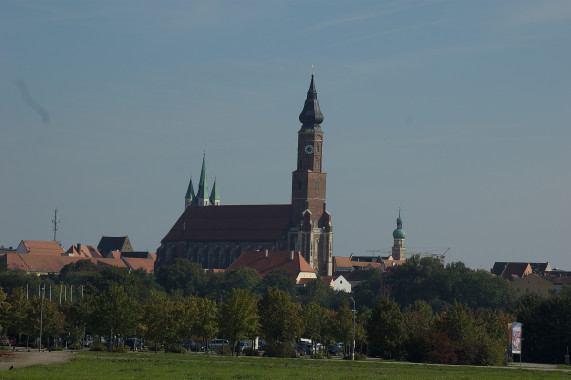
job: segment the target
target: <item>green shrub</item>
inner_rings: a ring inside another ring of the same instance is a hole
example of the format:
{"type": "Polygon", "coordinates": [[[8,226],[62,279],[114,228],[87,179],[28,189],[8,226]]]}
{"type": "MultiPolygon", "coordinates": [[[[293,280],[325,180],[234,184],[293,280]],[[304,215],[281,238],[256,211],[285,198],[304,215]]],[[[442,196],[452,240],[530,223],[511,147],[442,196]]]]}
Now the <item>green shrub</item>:
{"type": "Polygon", "coordinates": [[[71,350],[79,350],[81,349],[81,345],[78,343],[74,343],[69,346],[70,351],[71,350]]]}
{"type": "Polygon", "coordinates": [[[232,348],[228,345],[226,345],[216,351],[217,354],[222,355],[231,355],[232,351],[232,348]]]}
{"type": "Polygon", "coordinates": [[[243,354],[246,356],[260,356],[260,352],[257,350],[250,347],[246,347],[243,351],[243,354]]]}
{"type": "Polygon", "coordinates": [[[181,354],[186,353],[186,349],[180,345],[169,345],[165,350],[166,352],[171,353],[177,353],[181,354]]]}
{"type": "Polygon", "coordinates": [[[106,346],[103,343],[99,342],[95,343],[95,341],[90,347],[90,351],[99,351],[103,352],[108,350],[106,346]]]}
{"type": "Polygon", "coordinates": [[[112,348],[112,352],[117,353],[125,353],[127,352],[127,348],[125,346],[121,345],[122,346],[113,346],[112,348]]]}
{"type": "Polygon", "coordinates": [[[58,345],[54,346],[50,346],[49,349],[50,353],[52,351],[61,351],[64,349],[60,346],[56,346],[58,345]]]}

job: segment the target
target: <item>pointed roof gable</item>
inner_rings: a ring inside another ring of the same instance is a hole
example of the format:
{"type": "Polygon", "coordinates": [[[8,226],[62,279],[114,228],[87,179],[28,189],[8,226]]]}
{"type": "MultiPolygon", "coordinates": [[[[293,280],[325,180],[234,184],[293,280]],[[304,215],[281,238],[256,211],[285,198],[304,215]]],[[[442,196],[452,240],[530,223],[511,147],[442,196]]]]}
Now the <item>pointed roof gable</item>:
{"type": "Polygon", "coordinates": [[[130,242],[128,236],[116,237],[106,236],[102,236],[102,237],[96,249],[102,254],[100,255],[105,255],[112,251],[132,251],[132,247],[130,242]]]}

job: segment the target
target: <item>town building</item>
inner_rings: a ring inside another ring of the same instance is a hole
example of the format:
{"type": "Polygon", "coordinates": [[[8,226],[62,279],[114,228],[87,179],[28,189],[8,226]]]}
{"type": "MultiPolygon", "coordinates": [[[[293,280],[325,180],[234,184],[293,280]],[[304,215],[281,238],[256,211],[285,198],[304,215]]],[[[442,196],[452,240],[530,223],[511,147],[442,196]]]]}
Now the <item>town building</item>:
{"type": "Polygon", "coordinates": [[[291,273],[295,278],[297,285],[303,279],[316,279],[317,277],[313,269],[307,262],[299,252],[271,251],[266,250],[262,251],[246,251],[235,260],[227,269],[228,271],[237,270],[242,267],[248,267],[257,271],[262,279],[271,272],[281,270],[291,273]]]}
{"type": "Polygon", "coordinates": [[[296,169],[292,173],[292,188],[291,202],[287,204],[265,205],[221,205],[217,185],[214,185],[212,193],[208,195],[205,158],[204,157],[198,191],[195,195],[191,178],[185,197],[185,210],[162,240],[157,252],[156,268],[171,264],[175,258],[186,258],[191,261],[199,263],[206,269],[225,269],[247,251],[292,251],[299,252],[313,270],[321,275],[331,275],[333,271],[332,246],[333,242],[332,220],[331,215],[326,209],[326,174],[323,170],[324,133],[321,127],[324,118],[319,106],[314,75],[312,74],[309,89],[299,120],[302,124],[298,134],[296,169]]]}

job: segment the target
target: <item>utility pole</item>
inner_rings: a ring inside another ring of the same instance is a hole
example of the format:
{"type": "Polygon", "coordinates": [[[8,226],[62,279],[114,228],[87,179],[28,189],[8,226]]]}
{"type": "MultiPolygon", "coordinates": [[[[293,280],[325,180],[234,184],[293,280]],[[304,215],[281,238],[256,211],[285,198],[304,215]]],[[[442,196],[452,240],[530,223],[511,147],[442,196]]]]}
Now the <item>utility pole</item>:
{"type": "Polygon", "coordinates": [[[40,335],[39,339],[38,352],[41,352],[42,339],[43,329],[43,307],[45,295],[45,283],[43,289],[43,293],[41,296],[41,304],[40,323],[40,335]]]}
{"type": "Polygon", "coordinates": [[[58,225],[60,222],[60,221],[57,217],[57,209],[55,209],[54,220],[53,218],[52,222],[54,226],[53,229],[54,232],[54,236],[53,241],[57,241],[56,238],[57,231],[58,229],[58,225]]]}
{"type": "Polygon", "coordinates": [[[352,309],[353,315],[353,328],[352,347],[352,359],[350,360],[354,361],[355,355],[355,314],[356,310],[355,305],[355,300],[352,298],[354,297],[350,297],[353,303],[353,311],[352,309]]]}

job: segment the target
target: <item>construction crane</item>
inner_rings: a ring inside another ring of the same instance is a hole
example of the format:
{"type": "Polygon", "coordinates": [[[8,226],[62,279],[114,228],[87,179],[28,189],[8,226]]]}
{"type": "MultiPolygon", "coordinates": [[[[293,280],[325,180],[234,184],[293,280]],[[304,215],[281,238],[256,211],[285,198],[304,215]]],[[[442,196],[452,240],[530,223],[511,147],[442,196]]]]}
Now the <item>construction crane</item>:
{"type": "Polygon", "coordinates": [[[424,252],[408,252],[412,255],[417,255],[421,257],[431,257],[440,261],[442,265],[444,265],[446,256],[450,251],[451,248],[441,248],[432,251],[424,252]],[[440,251],[443,250],[445,251],[442,253],[435,253],[435,251],[440,251]]]}

